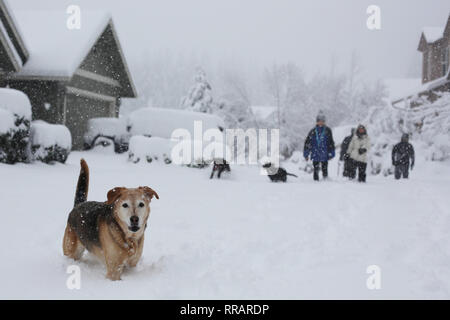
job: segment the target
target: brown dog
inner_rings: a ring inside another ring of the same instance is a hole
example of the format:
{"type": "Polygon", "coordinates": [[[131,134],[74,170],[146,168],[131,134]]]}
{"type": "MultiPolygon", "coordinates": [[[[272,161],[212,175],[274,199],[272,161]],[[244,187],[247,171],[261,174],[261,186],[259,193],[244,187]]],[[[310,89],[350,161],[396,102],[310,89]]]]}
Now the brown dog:
{"type": "Polygon", "coordinates": [[[65,255],[76,260],[80,259],[85,249],[92,253],[105,263],[107,270],[106,277],[112,280],[119,280],[124,266],[135,267],[141,256],[144,242],[144,233],[150,211],[150,202],[154,195],[159,200],[158,194],[152,189],[148,187],[141,187],[133,189],[117,187],[107,192],[107,202],[86,201],[88,192],[89,178],[89,169],[85,160],[81,158],[81,168],[76,191],[74,207],[69,215],[63,242],[63,251],[65,255]]]}

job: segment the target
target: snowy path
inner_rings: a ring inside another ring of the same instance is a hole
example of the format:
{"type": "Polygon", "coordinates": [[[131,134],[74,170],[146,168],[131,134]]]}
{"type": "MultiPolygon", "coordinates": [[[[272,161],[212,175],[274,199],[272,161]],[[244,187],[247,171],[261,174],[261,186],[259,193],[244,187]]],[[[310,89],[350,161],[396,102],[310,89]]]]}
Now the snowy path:
{"type": "Polygon", "coordinates": [[[208,179],[209,171],[157,164],[147,165],[134,165],[126,162],[126,156],[118,157],[92,152],[73,152],[66,165],[49,166],[42,164],[8,166],[0,165],[0,193],[3,206],[0,239],[0,298],[146,298],[150,299],[219,298],[450,298],[450,165],[435,163],[419,163],[410,180],[397,182],[393,178],[369,177],[366,185],[335,179],[315,184],[311,177],[303,175],[284,184],[272,184],[254,167],[234,167],[231,177],[220,181],[208,179]],[[61,243],[67,216],[72,204],[80,157],[85,157],[91,168],[90,200],[103,200],[111,187],[149,185],[160,194],[162,199],[153,201],[143,258],[136,269],[126,271],[121,282],[104,280],[105,268],[87,253],[78,264],[81,269],[82,283],[81,290],[66,289],[66,267],[74,263],[62,255],[61,243]],[[373,264],[381,266],[382,290],[368,290],[366,286],[366,267],[373,264]]]}

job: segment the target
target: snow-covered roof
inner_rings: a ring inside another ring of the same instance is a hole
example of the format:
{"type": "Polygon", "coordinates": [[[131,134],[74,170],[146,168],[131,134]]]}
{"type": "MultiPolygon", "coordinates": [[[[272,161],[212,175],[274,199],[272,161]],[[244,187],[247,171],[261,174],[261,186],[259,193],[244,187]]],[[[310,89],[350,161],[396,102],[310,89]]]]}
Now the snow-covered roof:
{"type": "Polygon", "coordinates": [[[22,66],[23,62],[21,58],[11,40],[6,29],[6,28],[1,20],[0,21],[0,41],[5,42],[5,47],[11,51],[12,57],[11,57],[15,63],[17,67],[17,69],[22,66]]]}
{"type": "Polygon", "coordinates": [[[442,38],[444,33],[444,28],[442,27],[426,27],[424,28],[423,29],[423,33],[427,43],[432,43],[442,38]]]}
{"type": "Polygon", "coordinates": [[[2,11],[3,25],[10,39],[9,41],[12,41],[15,49],[18,53],[20,57],[21,62],[25,62],[28,58],[29,54],[27,49],[23,41],[22,36],[20,32],[17,28],[17,21],[8,3],[8,1],[0,0],[0,11],[2,11]]]}
{"type": "Polygon", "coordinates": [[[19,76],[26,76],[71,77],[86,56],[100,35],[105,29],[110,21],[111,16],[105,12],[91,11],[83,11],[81,17],[81,29],[70,29],[66,26],[68,15],[63,11],[22,11],[18,10],[14,12],[18,27],[22,34],[30,55],[28,61],[16,75],[19,76]]]}

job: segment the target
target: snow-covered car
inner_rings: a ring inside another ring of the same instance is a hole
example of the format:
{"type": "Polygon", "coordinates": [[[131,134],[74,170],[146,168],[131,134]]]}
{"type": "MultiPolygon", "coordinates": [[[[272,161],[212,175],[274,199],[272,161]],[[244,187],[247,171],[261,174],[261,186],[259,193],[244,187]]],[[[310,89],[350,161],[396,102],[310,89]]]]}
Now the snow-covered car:
{"type": "Polygon", "coordinates": [[[41,120],[36,120],[31,123],[30,138],[30,144],[31,160],[38,160],[47,163],[58,162],[65,163],[72,147],[72,141],[69,129],[63,125],[55,124],[50,124],[41,120]]]}
{"type": "Polygon", "coordinates": [[[91,149],[98,145],[105,146],[109,144],[114,144],[114,150],[118,153],[122,153],[128,150],[130,135],[127,130],[127,120],[123,118],[93,118],[88,120],[87,130],[84,136],[84,141],[85,149],[91,149]]]}
{"type": "Polygon", "coordinates": [[[27,149],[29,138],[31,115],[31,105],[27,96],[22,92],[17,90],[6,88],[0,88],[0,162],[8,163],[25,162],[27,159],[27,149]]]}
{"type": "MultiPolygon", "coordinates": [[[[128,124],[129,132],[132,136],[139,135],[150,137],[157,137],[169,139],[171,138],[173,132],[177,129],[186,129],[190,134],[192,139],[194,139],[194,125],[196,120],[201,122],[203,132],[209,129],[218,129],[223,132],[224,125],[223,120],[214,115],[204,113],[185,110],[164,108],[142,108],[131,113],[128,118],[128,124]]],[[[202,139],[202,137],[195,137],[195,139],[202,139]]]]}

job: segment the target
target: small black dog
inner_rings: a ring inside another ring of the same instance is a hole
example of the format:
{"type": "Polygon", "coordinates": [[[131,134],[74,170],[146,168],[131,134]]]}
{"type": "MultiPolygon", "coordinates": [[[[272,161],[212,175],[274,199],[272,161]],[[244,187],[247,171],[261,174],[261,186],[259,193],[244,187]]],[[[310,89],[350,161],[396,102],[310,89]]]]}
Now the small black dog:
{"type": "Polygon", "coordinates": [[[272,182],[280,182],[278,181],[286,182],[287,180],[287,176],[292,176],[297,178],[296,174],[289,173],[283,168],[275,168],[277,167],[272,168],[272,164],[271,163],[267,163],[262,166],[262,167],[266,169],[268,173],[268,176],[272,182]]]}
{"type": "Polygon", "coordinates": [[[220,179],[222,172],[226,171],[229,172],[231,171],[229,164],[223,159],[215,159],[214,161],[213,168],[210,177],[211,180],[214,176],[214,174],[217,170],[217,178],[220,179]]]}

